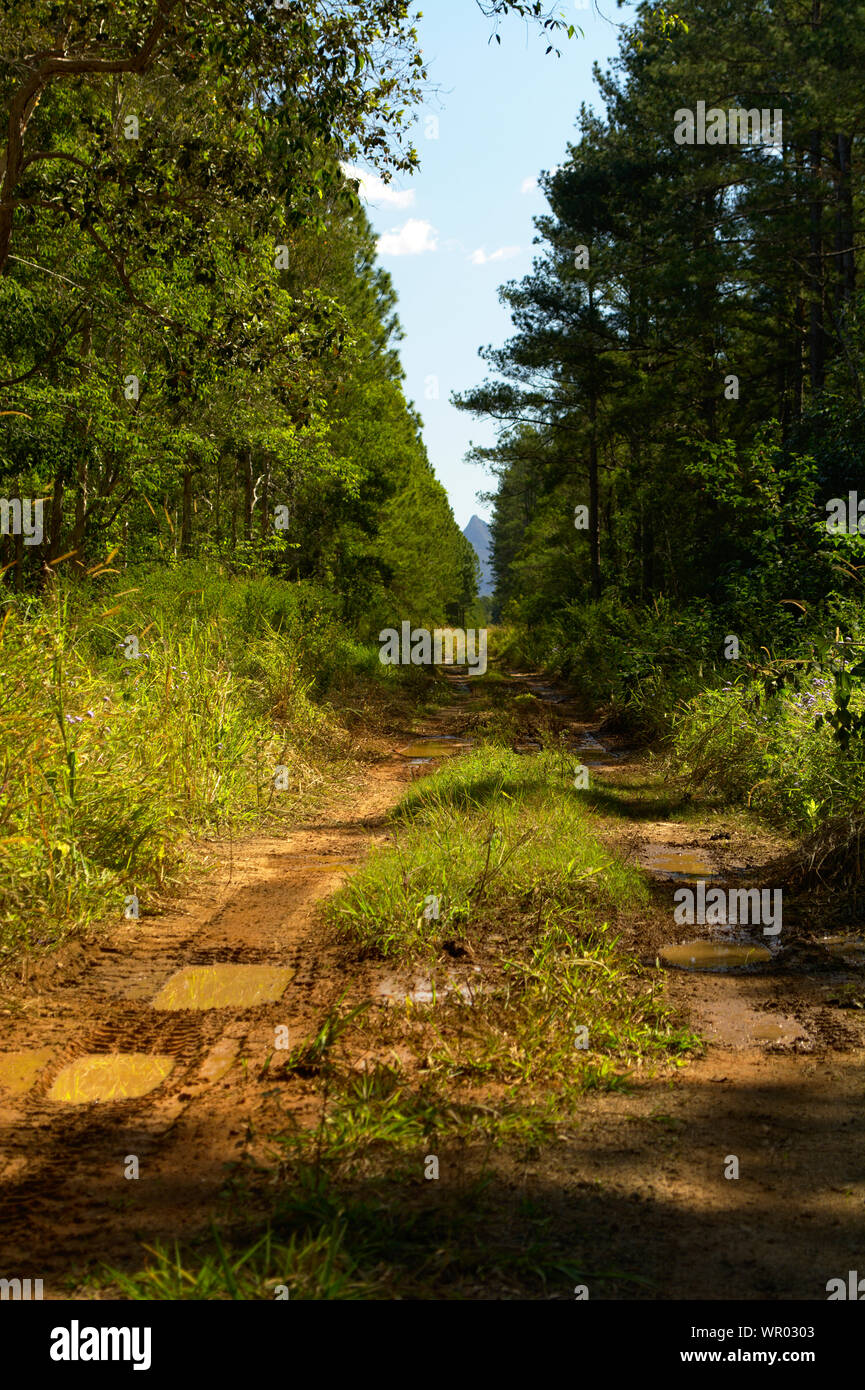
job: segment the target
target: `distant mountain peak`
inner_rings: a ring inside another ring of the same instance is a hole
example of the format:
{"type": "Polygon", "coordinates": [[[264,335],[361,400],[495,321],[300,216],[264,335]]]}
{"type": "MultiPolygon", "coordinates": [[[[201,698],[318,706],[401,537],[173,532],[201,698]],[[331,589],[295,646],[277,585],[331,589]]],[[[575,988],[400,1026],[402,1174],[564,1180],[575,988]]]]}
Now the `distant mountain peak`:
{"type": "Polygon", "coordinates": [[[479,596],[493,595],[495,584],[490,558],[491,535],[489,524],[474,514],[464,529],[463,534],[473,547],[479,559],[480,567],[479,596]]]}

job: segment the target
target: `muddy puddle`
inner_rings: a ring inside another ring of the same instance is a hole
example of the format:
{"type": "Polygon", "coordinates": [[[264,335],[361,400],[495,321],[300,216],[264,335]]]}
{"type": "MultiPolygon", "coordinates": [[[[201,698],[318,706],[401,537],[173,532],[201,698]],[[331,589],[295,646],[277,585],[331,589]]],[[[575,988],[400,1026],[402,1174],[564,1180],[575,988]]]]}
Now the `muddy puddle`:
{"type": "Polygon", "coordinates": [[[744,1048],[757,1045],[786,1046],[807,1039],[807,1033],[797,1019],[787,1014],[761,1011],[752,1007],[731,988],[725,991],[726,997],[707,1002],[704,1006],[701,1028],[708,1040],[731,1047],[744,1048]]]}
{"type": "Polygon", "coordinates": [[[772,953],[765,946],[742,943],[728,943],[699,940],[662,947],[658,953],[659,959],[666,965],[676,968],[697,971],[723,971],[752,967],[765,964],[772,959],[772,953]]]}
{"type": "Polygon", "coordinates": [[[599,744],[579,744],[569,749],[572,755],[579,758],[585,763],[614,763],[620,760],[621,755],[612,752],[599,744]]]}
{"type": "Polygon", "coordinates": [[[769,1019],[764,1022],[756,1024],[749,1031],[749,1036],[756,1041],[777,1042],[788,1042],[804,1035],[794,1020],[782,1020],[776,1021],[769,1019]]]}
{"type": "Polygon", "coordinates": [[[56,1078],[48,1094],[48,1099],[59,1103],[78,1104],[117,1101],[140,1097],[155,1089],[167,1079],[174,1066],[174,1057],[161,1055],[116,1053],[89,1055],[78,1059],[63,1069],[56,1078]]]}
{"type": "Polygon", "coordinates": [[[683,848],[662,844],[649,844],[644,847],[640,854],[639,863],[641,867],[660,877],[675,880],[694,880],[717,881],[721,876],[716,863],[705,855],[691,848],[683,848]]]}
{"type": "Polygon", "coordinates": [[[192,966],[183,968],[170,978],[152,1001],[152,1008],[164,1010],[206,1009],[230,1007],[245,1008],[278,1001],[296,973],[295,969],[258,965],[220,965],[210,966],[192,966]]]}
{"type": "Polygon", "coordinates": [[[569,695],[557,690],[550,686],[541,684],[527,683],[530,691],[535,697],[546,703],[551,703],[560,704],[565,703],[570,699],[569,695]]]}
{"type": "Polygon", "coordinates": [[[338,872],[342,873],[351,871],[355,866],[347,862],[329,858],[325,856],[304,856],[287,856],[287,867],[289,871],[318,872],[338,872]]]}
{"type": "Polygon", "coordinates": [[[237,1039],[227,1037],[218,1040],[203,1062],[200,1071],[200,1079],[206,1082],[212,1083],[222,1079],[233,1066],[239,1052],[240,1044],[237,1039]]]}
{"type": "Polygon", "coordinates": [[[613,751],[599,741],[591,731],[586,730],[580,733],[576,741],[570,744],[568,750],[571,756],[577,757],[585,763],[615,763],[621,761],[626,755],[624,751],[613,751]]]}
{"type": "Polygon", "coordinates": [[[831,954],[840,958],[844,963],[861,968],[865,968],[865,940],[855,935],[837,935],[820,938],[819,940],[821,945],[831,954]]]}
{"type": "Polygon", "coordinates": [[[443,736],[420,739],[399,750],[400,755],[416,762],[451,756],[468,751],[472,745],[470,741],[462,740],[452,737],[443,736]]]}
{"type": "Polygon", "coordinates": [[[16,1094],[24,1094],[31,1088],[40,1073],[51,1058],[53,1049],[49,1048],[18,1051],[0,1054],[0,1091],[4,1090],[16,1094]]]}

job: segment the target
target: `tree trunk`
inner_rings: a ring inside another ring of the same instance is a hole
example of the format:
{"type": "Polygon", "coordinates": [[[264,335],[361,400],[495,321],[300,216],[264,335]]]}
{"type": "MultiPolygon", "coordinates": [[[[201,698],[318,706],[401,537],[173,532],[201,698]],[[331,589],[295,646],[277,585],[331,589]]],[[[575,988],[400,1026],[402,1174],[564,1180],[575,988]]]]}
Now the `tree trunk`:
{"type": "Polygon", "coordinates": [[[852,301],[855,290],[855,260],[853,226],[853,209],[851,169],[852,137],[840,133],[835,136],[834,147],[834,159],[836,186],[835,243],[835,302],[839,323],[843,321],[847,308],[852,301]]]}
{"type": "Polygon", "coordinates": [[[186,469],[183,474],[181,527],[180,532],[180,552],[182,556],[188,556],[192,553],[193,530],[192,485],[194,472],[190,469],[186,469]]]}
{"type": "MultiPolygon", "coordinates": [[[[76,432],[80,440],[80,451],[76,466],[75,511],[73,530],[69,547],[75,553],[71,560],[72,572],[81,575],[86,568],[84,552],[85,548],[85,538],[88,516],[89,482],[89,469],[86,451],[86,441],[89,430],[89,422],[82,419],[77,422],[76,432]]],[[[82,332],[82,374],[86,380],[90,372],[90,358],[92,351],[92,320],[89,313],[84,321],[82,332]]]]}
{"type": "Polygon", "coordinates": [[[245,452],[244,459],[244,535],[246,540],[251,542],[253,529],[254,493],[252,450],[248,448],[245,452]]]}
{"type": "Polygon", "coordinates": [[[268,536],[270,519],[269,514],[269,504],[272,466],[270,460],[266,458],[264,466],[265,471],[262,490],[261,531],[262,540],[266,540],[268,536]]]}
{"type": "Polygon", "coordinates": [[[823,202],[820,185],[821,173],[821,131],[811,131],[809,142],[809,167],[811,179],[811,190],[809,208],[809,246],[808,269],[810,306],[809,313],[809,359],[810,381],[812,391],[817,392],[823,388],[825,377],[825,289],[823,277],[823,253],[822,230],[823,202]]]}
{"type": "MultiPolygon", "coordinates": [[[[597,601],[601,598],[600,539],[599,489],[598,462],[597,415],[597,387],[595,378],[594,359],[589,369],[589,413],[590,429],[589,452],[589,509],[591,589],[593,600],[597,601]]],[[[588,288],[589,324],[594,325],[594,299],[593,286],[590,278],[588,288]]]]}
{"type": "Polygon", "coordinates": [[[590,403],[590,421],[591,427],[589,449],[589,507],[591,584],[592,597],[596,601],[600,599],[602,589],[600,563],[600,527],[598,457],[596,420],[596,402],[593,394],[590,403]]]}

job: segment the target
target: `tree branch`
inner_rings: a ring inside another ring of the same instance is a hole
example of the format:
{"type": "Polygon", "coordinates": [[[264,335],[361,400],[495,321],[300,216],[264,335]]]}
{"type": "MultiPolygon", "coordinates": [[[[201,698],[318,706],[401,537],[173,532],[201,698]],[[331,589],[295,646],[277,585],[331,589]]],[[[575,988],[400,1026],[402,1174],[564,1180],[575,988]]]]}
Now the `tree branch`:
{"type": "Polygon", "coordinates": [[[11,198],[25,166],[24,142],[30,119],[45,89],[58,78],[86,75],[100,75],[145,72],[153,62],[158,44],[165,32],[170,14],[179,5],[179,0],[158,0],[156,17],[138,51],[128,58],[106,59],[89,56],[48,56],[20,86],[10,104],[5,154],[0,157],[2,180],[0,187],[0,274],[5,273],[11,249],[14,220],[14,208],[11,198]]]}

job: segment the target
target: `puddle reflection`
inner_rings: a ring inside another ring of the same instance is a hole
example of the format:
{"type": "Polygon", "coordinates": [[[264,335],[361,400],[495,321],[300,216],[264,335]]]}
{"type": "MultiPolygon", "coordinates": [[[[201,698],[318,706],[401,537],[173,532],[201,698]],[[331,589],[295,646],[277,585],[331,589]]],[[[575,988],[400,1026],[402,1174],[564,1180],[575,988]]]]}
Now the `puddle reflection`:
{"type": "Polygon", "coordinates": [[[428,760],[433,758],[450,756],[467,751],[471,746],[470,742],[445,737],[420,740],[399,750],[401,756],[411,759],[421,759],[428,760]]]}
{"type": "Polygon", "coordinates": [[[719,971],[758,965],[772,960],[771,953],[766,947],[758,945],[730,944],[706,941],[694,941],[663,947],[658,954],[662,963],[681,969],[719,971]]]}
{"type": "Polygon", "coordinates": [[[169,979],[153,1000],[153,1008],[162,1010],[207,1009],[233,1006],[243,1008],[278,1001],[296,973],[295,969],[258,965],[216,965],[212,966],[190,966],[182,969],[169,979]]]}
{"type": "Polygon", "coordinates": [[[665,845],[647,845],[640,856],[640,865],[650,871],[674,879],[693,879],[716,880],[721,877],[714,862],[702,856],[696,850],[665,845]]]}
{"type": "Polygon", "coordinates": [[[54,1082],[48,1094],[49,1099],[56,1102],[76,1104],[123,1100],[143,1096],[162,1084],[173,1070],[174,1058],[162,1055],[113,1053],[90,1055],[80,1058],[63,1069],[54,1082]]]}

